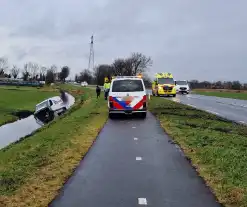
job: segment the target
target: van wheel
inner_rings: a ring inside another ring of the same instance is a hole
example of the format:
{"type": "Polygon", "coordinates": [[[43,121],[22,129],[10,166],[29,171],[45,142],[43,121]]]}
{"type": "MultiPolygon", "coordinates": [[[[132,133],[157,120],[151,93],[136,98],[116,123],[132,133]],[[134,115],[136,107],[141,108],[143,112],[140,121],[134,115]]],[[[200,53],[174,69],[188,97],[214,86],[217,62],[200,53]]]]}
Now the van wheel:
{"type": "Polygon", "coordinates": [[[63,110],[59,115],[59,116],[64,114],[65,113],[67,109],[64,107],[63,110]]]}
{"type": "Polygon", "coordinates": [[[140,112],[140,117],[144,119],[146,118],[147,113],[146,112],[142,112],[141,114],[140,112]]]}
{"type": "Polygon", "coordinates": [[[176,97],[176,94],[173,94],[173,97],[176,97]]]}
{"type": "Polygon", "coordinates": [[[67,110],[66,106],[65,108],[64,106],[62,114],[63,113],[64,114],[67,110]]]}
{"type": "Polygon", "coordinates": [[[45,115],[45,120],[43,120],[47,123],[51,121],[55,118],[54,112],[49,110],[46,110],[45,115]]]}
{"type": "Polygon", "coordinates": [[[114,119],[114,114],[110,113],[108,115],[109,119],[114,119]]]}

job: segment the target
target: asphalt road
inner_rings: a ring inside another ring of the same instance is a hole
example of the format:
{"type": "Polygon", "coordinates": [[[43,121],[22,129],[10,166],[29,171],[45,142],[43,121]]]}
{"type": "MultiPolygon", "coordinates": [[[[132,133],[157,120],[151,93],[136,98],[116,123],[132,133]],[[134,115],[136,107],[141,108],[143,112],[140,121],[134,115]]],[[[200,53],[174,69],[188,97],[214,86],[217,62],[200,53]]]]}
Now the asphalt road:
{"type": "Polygon", "coordinates": [[[55,207],[134,207],[140,206],[167,207],[216,207],[221,206],[216,202],[214,197],[185,158],[179,148],[171,142],[160,126],[158,121],[149,113],[146,120],[136,119],[125,119],[109,120],[105,126],[91,149],[62,189],[60,195],[48,206],[55,207]]]}
{"type": "Polygon", "coordinates": [[[176,98],[170,98],[174,101],[178,102],[198,108],[217,115],[230,120],[244,124],[247,124],[247,101],[227,98],[223,98],[210,96],[206,96],[193,94],[189,94],[187,95],[179,95],[178,94],[176,98]]]}

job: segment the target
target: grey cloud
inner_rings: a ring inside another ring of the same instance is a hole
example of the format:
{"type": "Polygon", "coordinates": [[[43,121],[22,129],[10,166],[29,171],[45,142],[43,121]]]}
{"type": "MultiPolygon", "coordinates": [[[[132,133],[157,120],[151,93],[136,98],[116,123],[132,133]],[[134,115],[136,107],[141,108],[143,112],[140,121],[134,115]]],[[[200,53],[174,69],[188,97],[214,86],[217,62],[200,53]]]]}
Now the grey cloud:
{"type": "Polygon", "coordinates": [[[20,61],[24,59],[22,58],[25,58],[28,54],[28,52],[24,49],[20,48],[22,47],[15,46],[11,46],[10,48],[11,52],[15,57],[17,61],[20,61]]]}
{"type": "Polygon", "coordinates": [[[89,50],[89,43],[91,34],[95,34],[95,63],[109,63],[116,57],[123,57],[133,52],[142,52],[152,57],[155,62],[150,72],[152,74],[159,71],[172,71],[176,77],[183,79],[202,79],[214,80],[223,78],[229,80],[237,79],[245,81],[247,74],[246,66],[247,44],[246,38],[247,34],[247,14],[245,10],[247,2],[243,0],[236,2],[229,0],[210,0],[204,1],[190,0],[186,1],[180,0],[157,0],[153,1],[145,0],[128,0],[124,1],[116,0],[101,0],[93,1],[69,0],[39,1],[26,0],[21,2],[16,0],[11,1],[3,0],[0,4],[0,11],[6,18],[0,20],[0,26],[9,27],[8,43],[10,47],[17,44],[19,49],[11,50],[12,55],[20,59],[31,57],[46,63],[69,64],[73,67],[74,73],[86,67],[89,50]]]}

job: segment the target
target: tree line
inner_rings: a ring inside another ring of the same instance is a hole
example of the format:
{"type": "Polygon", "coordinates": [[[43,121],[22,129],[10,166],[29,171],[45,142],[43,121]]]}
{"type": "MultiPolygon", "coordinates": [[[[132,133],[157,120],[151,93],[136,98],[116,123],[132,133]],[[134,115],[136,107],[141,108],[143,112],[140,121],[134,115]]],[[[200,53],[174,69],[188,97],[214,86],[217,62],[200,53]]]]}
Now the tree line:
{"type": "Polygon", "coordinates": [[[91,84],[103,85],[104,83],[104,78],[106,77],[110,78],[113,76],[133,76],[137,75],[141,72],[144,76],[144,80],[146,83],[150,83],[150,80],[147,75],[147,72],[152,65],[152,61],[151,57],[148,57],[141,53],[132,53],[129,57],[125,58],[118,58],[114,60],[112,64],[103,64],[99,65],[93,69],[93,71],[87,70],[89,69],[84,69],[83,71],[78,74],[75,75],[75,81],[77,82],[81,82],[85,81],[91,84]]]}
{"type": "Polygon", "coordinates": [[[55,65],[51,65],[50,67],[40,66],[39,64],[32,62],[25,63],[22,69],[14,65],[11,67],[9,67],[8,59],[4,57],[0,57],[0,78],[11,78],[16,79],[20,77],[25,81],[44,81],[48,84],[52,83],[56,81],[60,81],[65,82],[65,79],[69,76],[70,70],[69,66],[64,66],[60,68],[59,72],[59,67],[55,65]]]}
{"type": "Polygon", "coordinates": [[[219,81],[213,82],[205,81],[191,80],[189,83],[191,88],[194,89],[219,89],[242,90],[247,90],[247,83],[245,83],[243,84],[238,81],[219,81]]]}
{"type": "MultiPolygon", "coordinates": [[[[152,57],[148,57],[141,53],[132,53],[129,57],[125,58],[118,58],[114,60],[112,64],[101,64],[96,67],[92,70],[85,69],[80,73],[75,75],[75,81],[79,83],[85,81],[90,84],[104,85],[104,77],[121,76],[133,76],[142,73],[145,84],[147,87],[151,87],[152,80],[148,77],[147,73],[153,62],[151,58],[152,57]]],[[[67,66],[60,67],[53,65],[46,67],[33,62],[29,62],[24,64],[23,68],[20,68],[15,65],[9,67],[8,59],[4,57],[0,57],[0,78],[12,78],[16,79],[20,77],[25,81],[44,81],[48,84],[58,81],[65,82],[65,79],[69,76],[70,72],[70,68],[67,66]]],[[[243,90],[247,90],[247,83],[243,84],[238,81],[219,81],[213,82],[205,81],[191,80],[189,82],[191,89],[224,89],[243,90]]]]}

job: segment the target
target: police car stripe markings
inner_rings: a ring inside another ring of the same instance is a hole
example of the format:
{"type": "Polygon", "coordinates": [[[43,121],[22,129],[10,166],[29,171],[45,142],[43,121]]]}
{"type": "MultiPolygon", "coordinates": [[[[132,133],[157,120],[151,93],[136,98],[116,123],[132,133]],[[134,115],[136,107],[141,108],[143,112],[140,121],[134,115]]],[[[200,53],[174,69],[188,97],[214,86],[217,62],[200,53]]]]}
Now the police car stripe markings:
{"type": "Polygon", "coordinates": [[[136,161],[141,161],[142,159],[142,157],[136,157],[136,161]]]}
{"type": "Polygon", "coordinates": [[[132,108],[137,109],[138,109],[143,106],[143,99],[142,99],[132,108]]]}
{"type": "Polygon", "coordinates": [[[113,97],[114,102],[113,103],[114,107],[118,109],[124,109],[124,106],[118,101],[116,97],[113,97]]]}
{"type": "Polygon", "coordinates": [[[147,199],[145,198],[138,198],[138,204],[141,205],[147,205],[147,199]]]}

